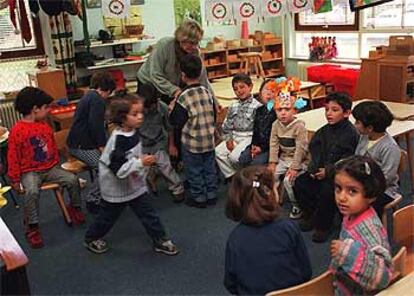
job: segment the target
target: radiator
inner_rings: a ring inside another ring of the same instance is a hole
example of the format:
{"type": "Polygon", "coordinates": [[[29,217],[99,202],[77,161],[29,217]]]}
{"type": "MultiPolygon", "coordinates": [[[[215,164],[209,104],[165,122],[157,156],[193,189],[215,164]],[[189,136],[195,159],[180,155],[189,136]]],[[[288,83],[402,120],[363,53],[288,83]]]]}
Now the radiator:
{"type": "Polygon", "coordinates": [[[9,129],[20,119],[23,117],[14,109],[14,100],[9,100],[7,101],[0,101],[0,125],[5,127],[9,129]]]}

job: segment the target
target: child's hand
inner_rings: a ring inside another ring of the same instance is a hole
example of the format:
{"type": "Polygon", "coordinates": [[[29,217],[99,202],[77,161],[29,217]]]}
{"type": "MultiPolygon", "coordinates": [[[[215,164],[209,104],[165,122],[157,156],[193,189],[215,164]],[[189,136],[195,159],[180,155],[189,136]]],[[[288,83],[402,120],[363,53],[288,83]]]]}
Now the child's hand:
{"type": "Polygon", "coordinates": [[[267,170],[273,175],[276,169],[276,163],[269,163],[267,167],[267,170]]]}
{"type": "Polygon", "coordinates": [[[341,248],[342,248],[342,242],[339,240],[332,240],[330,249],[331,251],[331,258],[335,258],[339,256],[341,248]]]}
{"type": "Polygon", "coordinates": [[[176,146],[175,145],[171,145],[171,143],[168,148],[169,148],[169,155],[172,157],[178,157],[178,150],[176,146]]]}
{"type": "Polygon", "coordinates": [[[156,163],[156,159],[155,155],[151,155],[146,154],[142,155],[140,159],[141,159],[143,166],[150,166],[156,163]]]}
{"type": "Polygon", "coordinates": [[[253,159],[256,156],[261,153],[261,148],[258,146],[252,145],[251,148],[251,155],[253,159]]]}
{"type": "Polygon", "coordinates": [[[234,141],[232,140],[228,140],[230,141],[226,141],[226,146],[229,151],[233,151],[234,147],[234,141]]]}
{"type": "Polygon", "coordinates": [[[25,192],[24,188],[23,187],[20,182],[16,182],[18,183],[12,183],[11,186],[13,189],[14,190],[19,194],[24,194],[25,192]]]}
{"type": "Polygon", "coordinates": [[[290,167],[286,173],[286,176],[288,179],[291,184],[296,178],[298,174],[298,171],[294,169],[291,168],[290,167]]]}
{"type": "Polygon", "coordinates": [[[318,172],[314,174],[314,177],[319,180],[321,180],[325,178],[325,169],[323,168],[319,168],[318,172]]]}

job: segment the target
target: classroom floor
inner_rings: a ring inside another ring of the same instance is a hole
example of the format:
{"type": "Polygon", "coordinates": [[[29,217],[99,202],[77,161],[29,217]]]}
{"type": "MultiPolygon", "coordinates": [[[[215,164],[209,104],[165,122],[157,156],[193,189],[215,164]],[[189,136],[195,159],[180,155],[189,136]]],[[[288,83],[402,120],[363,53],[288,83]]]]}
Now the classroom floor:
{"type": "MultiPolygon", "coordinates": [[[[225,241],[235,224],[226,218],[224,213],[227,185],[221,184],[218,205],[204,209],[189,208],[183,204],[178,205],[173,203],[165,185],[160,180],[158,196],[154,196],[154,205],[159,211],[162,220],[171,236],[182,252],[174,258],[152,252],[151,243],[142,226],[130,210],[126,209],[118,222],[107,237],[111,248],[108,253],[100,255],[93,254],[82,247],[83,236],[88,226],[93,220],[93,216],[88,213],[87,224],[80,227],[71,228],[66,226],[54,197],[50,192],[41,194],[41,229],[45,245],[45,248],[34,250],[29,248],[24,237],[22,222],[23,209],[15,210],[11,202],[4,208],[0,210],[0,214],[30,259],[27,269],[33,295],[80,294],[180,294],[227,294],[223,284],[225,241]]],[[[303,233],[310,254],[313,270],[313,276],[317,276],[326,269],[329,263],[329,242],[318,244],[311,242],[311,232],[303,233]]],[[[403,205],[413,202],[414,195],[410,188],[407,171],[401,182],[404,198],[403,205]]],[[[289,205],[285,203],[283,212],[288,213],[289,205]]]]}

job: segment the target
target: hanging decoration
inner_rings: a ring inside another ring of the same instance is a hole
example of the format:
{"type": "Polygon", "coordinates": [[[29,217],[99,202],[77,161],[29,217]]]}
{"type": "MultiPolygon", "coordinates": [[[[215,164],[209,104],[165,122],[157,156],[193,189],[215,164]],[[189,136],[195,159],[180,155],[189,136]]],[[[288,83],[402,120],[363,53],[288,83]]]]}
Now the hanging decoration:
{"type": "Polygon", "coordinates": [[[264,0],[266,1],[261,1],[261,11],[262,17],[274,17],[282,15],[287,13],[288,12],[287,7],[287,1],[289,0],[264,0]]]}
{"type": "Polygon", "coordinates": [[[119,18],[124,18],[128,16],[129,6],[130,8],[130,0],[102,0],[102,9],[103,15],[104,17],[119,18]]]}
{"type": "Polygon", "coordinates": [[[225,23],[234,19],[233,14],[233,8],[231,4],[231,1],[227,0],[206,0],[205,3],[205,19],[207,23],[225,23]]]}
{"type": "Polygon", "coordinates": [[[16,34],[20,33],[26,43],[28,43],[32,40],[32,36],[28,17],[25,5],[24,0],[9,0],[9,7],[10,19],[15,29],[16,34]],[[19,25],[16,24],[19,22],[19,25]],[[20,26],[20,30],[19,32],[19,28],[20,26]],[[16,18],[17,15],[17,20],[16,18]]]}
{"type": "Polygon", "coordinates": [[[314,2],[313,9],[314,14],[323,13],[329,12],[333,10],[332,0],[313,0],[314,2]]]}
{"type": "Polygon", "coordinates": [[[238,20],[247,20],[256,18],[260,17],[260,12],[258,2],[257,0],[236,0],[238,1],[233,1],[233,4],[234,18],[238,20]]]}
{"type": "Polygon", "coordinates": [[[289,12],[293,13],[297,13],[303,11],[311,9],[313,5],[313,0],[290,0],[289,2],[288,0],[289,8],[289,12]]]}
{"type": "Polygon", "coordinates": [[[201,14],[200,0],[174,0],[174,6],[175,24],[177,28],[180,25],[184,19],[192,19],[196,21],[200,24],[202,23],[201,14]]]}

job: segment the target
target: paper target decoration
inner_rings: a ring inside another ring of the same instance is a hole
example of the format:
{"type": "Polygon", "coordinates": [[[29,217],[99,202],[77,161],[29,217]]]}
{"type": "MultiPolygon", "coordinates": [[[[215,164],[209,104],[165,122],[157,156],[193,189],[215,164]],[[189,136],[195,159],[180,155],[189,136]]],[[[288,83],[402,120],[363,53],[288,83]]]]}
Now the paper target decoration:
{"type": "Polygon", "coordinates": [[[258,17],[261,16],[260,13],[260,9],[259,2],[256,0],[239,0],[233,2],[233,9],[235,16],[236,19],[240,19],[245,20],[258,17]]]}
{"type": "Polygon", "coordinates": [[[205,3],[205,18],[207,22],[225,22],[233,19],[233,13],[232,8],[231,1],[225,0],[217,1],[219,0],[206,0],[205,3]]]}
{"type": "Polygon", "coordinates": [[[306,10],[312,9],[313,5],[313,0],[290,0],[289,2],[288,0],[289,6],[289,12],[294,13],[295,13],[306,10]]]}
{"type": "Polygon", "coordinates": [[[261,1],[261,13],[263,17],[275,17],[287,13],[287,5],[286,0],[263,0],[265,1],[261,1]]]}
{"type": "Polygon", "coordinates": [[[128,16],[129,9],[130,5],[130,0],[102,0],[102,9],[103,15],[104,17],[119,18],[124,18],[128,16]]]}

